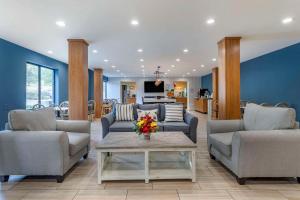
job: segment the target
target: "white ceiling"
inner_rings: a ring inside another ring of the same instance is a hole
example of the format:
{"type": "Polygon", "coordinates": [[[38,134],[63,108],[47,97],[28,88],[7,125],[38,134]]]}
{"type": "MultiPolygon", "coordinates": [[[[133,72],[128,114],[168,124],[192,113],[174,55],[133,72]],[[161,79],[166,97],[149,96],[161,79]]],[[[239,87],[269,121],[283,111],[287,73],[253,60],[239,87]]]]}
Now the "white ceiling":
{"type": "Polygon", "coordinates": [[[243,61],[295,43],[300,42],[300,0],[294,0],[151,0],[0,0],[0,37],[67,63],[68,54],[67,43],[67,38],[80,38],[85,39],[90,43],[89,50],[89,64],[90,68],[99,67],[104,68],[105,74],[109,76],[142,76],[141,64],[145,65],[146,76],[151,76],[158,65],[162,66],[162,71],[172,70],[167,76],[181,76],[189,71],[191,76],[199,76],[208,73],[212,67],[216,65],[211,59],[217,56],[217,42],[225,36],[242,36],[241,47],[241,60],[243,61]],[[287,25],[282,25],[281,20],[287,16],[294,17],[294,22],[287,25]],[[64,20],[66,24],[65,28],[56,27],[56,20],[64,20]],[[139,27],[132,27],[129,22],[133,19],[137,19],[140,23],[139,27]],[[211,17],[215,19],[216,23],[210,26],[206,24],[206,20],[211,17]],[[185,48],[189,49],[188,55],[181,52],[185,48]],[[98,49],[98,54],[92,53],[92,49],[98,49]],[[48,49],[54,51],[52,55],[47,54],[48,49]],[[144,52],[138,53],[137,48],[142,48],[144,52]],[[105,64],[104,60],[109,58],[110,62],[105,64]],[[139,62],[140,57],[144,59],[144,63],[139,62]],[[180,58],[181,62],[176,62],[175,58],[180,58]],[[116,68],[122,71],[116,73],[116,68]],[[118,66],[113,70],[112,65],[118,66]],[[198,69],[194,73],[192,69],[198,69]],[[170,67],[174,64],[175,68],[170,67]],[[201,68],[202,63],[205,67],[201,68]]]}

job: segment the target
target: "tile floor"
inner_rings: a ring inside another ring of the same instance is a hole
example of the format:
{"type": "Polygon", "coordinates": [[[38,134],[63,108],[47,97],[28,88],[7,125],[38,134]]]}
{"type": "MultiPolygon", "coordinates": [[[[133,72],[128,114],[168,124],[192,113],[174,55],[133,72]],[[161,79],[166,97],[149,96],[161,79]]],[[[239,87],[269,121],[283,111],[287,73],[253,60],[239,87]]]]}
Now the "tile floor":
{"type": "MultiPolygon", "coordinates": [[[[247,185],[241,186],[237,184],[233,176],[217,162],[210,160],[207,152],[206,137],[206,116],[195,112],[192,112],[199,117],[198,134],[197,173],[197,182],[193,183],[190,181],[151,181],[148,185],[141,181],[121,181],[105,182],[101,185],[97,185],[96,155],[93,147],[88,159],[80,161],[70,174],[66,178],[64,182],[60,184],[53,180],[47,180],[29,179],[22,176],[13,176],[8,183],[0,184],[0,200],[38,200],[42,199],[53,200],[112,200],[141,200],[155,199],[166,200],[174,200],[178,199],[185,200],[196,200],[200,199],[207,200],[211,199],[234,200],[288,200],[300,200],[300,187],[295,180],[290,179],[282,180],[257,180],[249,181],[247,185]]],[[[101,139],[101,127],[100,120],[92,123],[92,146],[94,146],[95,142],[101,139]]]]}

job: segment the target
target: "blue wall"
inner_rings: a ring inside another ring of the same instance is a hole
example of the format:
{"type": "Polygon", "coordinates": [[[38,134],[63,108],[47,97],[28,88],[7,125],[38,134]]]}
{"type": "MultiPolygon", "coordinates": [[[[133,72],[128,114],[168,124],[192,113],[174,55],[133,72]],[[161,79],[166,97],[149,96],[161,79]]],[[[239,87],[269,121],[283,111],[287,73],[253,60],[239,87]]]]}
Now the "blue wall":
{"type": "Polygon", "coordinates": [[[201,88],[206,89],[208,89],[211,94],[212,90],[212,75],[211,73],[207,75],[201,77],[201,88]]]}
{"type": "Polygon", "coordinates": [[[89,81],[88,88],[89,86],[88,91],[88,100],[94,99],[94,71],[90,69],[88,71],[89,81]]]}
{"type": "Polygon", "coordinates": [[[4,127],[5,122],[7,122],[7,115],[9,110],[16,109],[24,109],[26,105],[26,63],[29,62],[49,67],[57,70],[57,79],[58,81],[56,99],[60,102],[68,99],[68,71],[67,64],[48,57],[30,50],[17,45],[7,41],[0,38],[0,93],[1,91],[0,100],[0,129],[1,131],[4,127]]]}
{"type": "MultiPolygon", "coordinates": [[[[300,58],[299,60],[300,52],[300,43],[287,47],[241,63],[241,100],[250,100],[259,103],[265,102],[273,104],[280,102],[286,102],[297,111],[297,120],[300,120],[300,58]]],[[[201,77],[201,79],[205,79],[205,77],[201,77]]]]}

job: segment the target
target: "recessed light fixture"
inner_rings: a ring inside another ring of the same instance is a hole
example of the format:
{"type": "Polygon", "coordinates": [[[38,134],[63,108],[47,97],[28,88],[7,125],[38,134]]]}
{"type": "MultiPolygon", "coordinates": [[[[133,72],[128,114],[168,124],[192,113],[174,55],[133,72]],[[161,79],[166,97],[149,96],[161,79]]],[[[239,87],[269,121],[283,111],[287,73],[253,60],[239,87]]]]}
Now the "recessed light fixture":
{"type": "Polygon", "coordinates": [[[143,51],[143,49],[138,49],[137,52],[142,53],[143,51]]]}
{"type": "Polygon", "coordinates": [[[178,62],[180,62],[180,59],[178,58],[175,60],[178,62]]]}
{"type": "Polygon", "coordinates": [[[212,61],[215,62],[216,62],[217,59],[216,58],[212,58],[212,61]]]}
{"type": "Polygon", "coordinates": [[[144,62],[144,59],[140,59],[140,62],[144,62]]]}
{"type": "Polygon", "coordinates": [[[183,53],[188,53],[190,51],[187,49],[183,49],[183,53]]]}
{"type": "Polygon", "coordinates": [[[115,71],[120,72],[120,70],[118,69],[115,71]]]}
{"type": "Polygon", "coordinates": [[[166,71],[170,72],[172,70],[169,69],[166,71]]]}
{"type": "Polygon", "coordinates": [[[144,65],[141,65],[141,68],[144,68],[144,65]]]}
{"type": "Polygon", "coordinates": [[[139,25],[139,21],[135,19],[131,20],[131,25],[134,26],[138,26],[139,25]]]}
{"type": "Polygon", "coordinates": [[[115,68],[117,67],[113,65],[113,66],[110,67],[115,68]]]}
{"type": "Polygon", "coordinates": [[[188,75],[190,75],[190,72],[185,73],[188,75]]]}
{"type": "Polygon", "coordinates": [[[67,24],[63,21],[60,20],[56,21],[56,25],[60,27],[65,27],[66,25],[67,24]]]}
{"type": "Polygon", "coordinates": [[[286,17],[288,18],[284,18],[282,21],[283,24],[288,24],[292,22],[293,20],[293,18],[291,17],[286,17]]]}
{"type": "Polygon", "coordinates": [[[172,68],[175,68],[175,65],[171,65],[172,68]]]}
{"type": "Polygon", "coordinates": [[[97,52],[98,54],[98,50],[94,49],[92,52],[96,54],[97,52]]]}
{"type": "Polygon", "coordinates": [[[53,54],[53,51],[52,50],[48,50],[47,53],[49,54],[53,54]]]}
{"type": "Polygon", "coordinates": [[[201,67],[204,68],[206,66],[203,64],[201,64],[201,67]]]}
{"type": "Polygon", "coordinates": [[[196,72],[196,69],[193,69],[193,72],[196,72]]]}
{"type": "Polygon", "coordinates": [[[104,59],[104,63],[105,61],[106,63],[110,61],[108,59],[104,59]]]}
{"type": "Polygon", "coordinates": [[[165,72],[164,75],[165,75],[169,74],[165,72]]]}
{"type": "Polygon", "coordinates": [[[209,25],[211,25],[215,23],[215,19],[211,18],[207,19],[206,23],[209,25]]]}

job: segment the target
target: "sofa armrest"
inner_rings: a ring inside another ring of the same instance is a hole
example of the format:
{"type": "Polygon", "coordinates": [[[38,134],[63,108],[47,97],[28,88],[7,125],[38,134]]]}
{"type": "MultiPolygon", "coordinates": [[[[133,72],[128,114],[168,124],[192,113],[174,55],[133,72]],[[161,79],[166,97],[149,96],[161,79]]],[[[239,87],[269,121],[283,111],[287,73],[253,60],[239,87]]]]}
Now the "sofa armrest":
{"type": "Polygon", "coordinates": [[[189,126],[189,132],[191,140],[195,143],[197,143],[197,130],[198,122],[198,118],[193,115],[190,113],[186,112],[184,115],[184,120],[189,126]]]}
{"type": "Polygon", "coordinates": [[[102,138],[104,138],[109,132],[109,127],[113,124],[115,120],[113,112],[110,113],[105,115],[101,118],[102,128],[102,138]]]}
{"type": "Polygon", "coordinates": [[[300,175],[300,144],[300,129],[289,129],[287,130],[278,130],[256,131],[239,131],[234,134],[232,142],[232,160],[236,174],[240,177],[299,177],[300,175]]]}
{"type": "Polygon", "coordinates": [[[244,130],[243,123],[243,121],[241,120],[208,120],[207,125],[207,135],[216,133],[220,133],[233,132],[240,131],[244,130]]]}
{"type": "Polygon", "coordinates": [[[0,131],[0,175],[17,175],[21,174],[28,175],[64,175],[64,167],[68,166],[69,150],[69,142],[68,137],[66,133],[61,131],[0,131]]]}
{"type": "Polygon", "coordinates": [[[83,120],[57,120],[56,123],[56,127],[57,131],[73,132],[82,133],[89,133],[90,135],[90,129],[91,123],[89,121],[83,120]]]}

